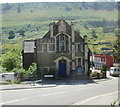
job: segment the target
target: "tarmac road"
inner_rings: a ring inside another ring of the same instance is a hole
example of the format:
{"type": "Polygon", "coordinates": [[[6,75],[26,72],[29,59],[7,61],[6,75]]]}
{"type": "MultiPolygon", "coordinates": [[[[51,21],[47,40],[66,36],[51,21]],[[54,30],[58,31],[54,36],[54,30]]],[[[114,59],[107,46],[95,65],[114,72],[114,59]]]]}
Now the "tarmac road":
{"type": "Polygon", "coordinates": [[[1,105],[109,105],[118,99],[118,78],[120,78],[120,77],[112,77],[112,79],[108,79],[104,81],[98,81],[91,83],[79,84],[63,85],[59,85],[55,87],[32,88],[24,89],[8,90],[0,91],[1,94],[2,92],[2,101],[0,104],[1,105]]]}

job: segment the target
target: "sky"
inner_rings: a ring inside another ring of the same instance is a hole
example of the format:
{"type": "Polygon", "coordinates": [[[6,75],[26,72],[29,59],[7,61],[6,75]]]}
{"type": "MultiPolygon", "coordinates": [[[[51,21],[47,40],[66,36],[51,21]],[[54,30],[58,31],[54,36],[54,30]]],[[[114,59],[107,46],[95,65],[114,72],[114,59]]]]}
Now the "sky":
{"type": "Polygon", "coordinates": [[[31,2],[84,2],[82,1],[89,2],[93,2],[95,1],[104,2],[102,1],[107,2],[105,1],[109,2],[113,1],[111,2],[118,1],[120,0],[0,0],[0,3],[18,3],[31,2]]]}

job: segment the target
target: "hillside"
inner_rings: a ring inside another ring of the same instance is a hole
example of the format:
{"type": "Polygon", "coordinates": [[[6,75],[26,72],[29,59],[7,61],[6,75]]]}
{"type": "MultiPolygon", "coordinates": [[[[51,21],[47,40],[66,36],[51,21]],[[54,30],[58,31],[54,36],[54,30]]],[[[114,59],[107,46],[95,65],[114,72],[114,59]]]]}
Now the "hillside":
{"type": "Polygon", "coordinates": [[[105,52],[107,51],[102,48],[108,48],[107,53],[112,49],[112,45],[116,39],[115,35],[117,31],[117,24],[118,16],[117,3],[111,3],[87,2],[75,2],[71,3],[67,2],[55,3],[43,2],[45,3],[39,2],[41,3],[22,3],[18,4],[16,3],[6,4],[2,4],[2,10],[0,10],[0,14],[2,15],[2,39],[3,53],[10,48],[14,46],[18,46],[22,47],[22,41],[25,39],[33,39],[42,37],[49,29],[49,24],[53,22],[57,22],[61,17],[62,16],[70,25],[70,23],[74,23],[75,25],[75,29],[81,36],[88,35],[88,40],[90,49],[94,52],[101,53],[101,52],[105,52]]]}

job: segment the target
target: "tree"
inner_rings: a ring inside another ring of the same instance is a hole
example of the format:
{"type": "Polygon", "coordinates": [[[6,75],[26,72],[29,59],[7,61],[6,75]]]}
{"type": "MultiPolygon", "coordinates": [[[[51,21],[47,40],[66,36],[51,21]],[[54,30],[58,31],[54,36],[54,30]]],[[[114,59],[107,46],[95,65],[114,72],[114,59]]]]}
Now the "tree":
{"type": "Polygon", "coordinates": [[[93,2],[93,9],[95,10],[99,10],[100,8],[100,4],[97,2],[93,2]]]}
{"type": "Polygon", "coordinates": [[[20,79],[20,81],[26,80],[30,80],[30,75],[29,71],[22,68],[23,69],[19,69],[20,79]]]}
{"type": "Polygon", "coordinates": [[[79,29],[76,29],[75,32],[75,34],[76,32],[79,36],[80,34],[81,33],[79,29]]]}
{"type": "Polygon", "coordinates": [[[9,34],[8,40],[9,39],[13,39],[15,36],[15,32],[14,31],[10,31],[9,34]]]}
{"type": "Polygon", "coordinates": [[[19,6],[17,9],[17,13],[21,13],[21,8],[19,6]]]}
{"type": "Polygon", "coordinates": [[[84,24],[84,28],[89,29],[89,28],[87,24],[84,24]]]}
{"type": "Polygon", "coordinates": [[[2,10],[10,10],[12,8],[8,3],[4,5],[6,6],[2,8],[4,9],[2,10]]]}
{"type": "Polygon", "coordinates": [[[17,10],[17,13],[21,13],[21,8],[19,3],[17,10]]]}
{"type": "Polygon", "coordinates": [[[82,10],[82,7],[79,7],[79,10],[82,10]]]}
{"type": "Polygon", "coordinates": [[[102,69],[102,71],[106,71],[107,69],[107,68],[106,64],[103,64],[102,69]]]}
{"type": "Polygon", "coordinates": [[[105,27],[103,27],[103,32],[106,33],[110,33],[115,31],[115,27],[107,26],[105,27]]]}
{"type": "Polygon", "coordinates": [[[72,10],[72,8],[66,7],[65,6],[65,10],[70,11],[72,10]]]}
{"type": "Polygon", "coordinates": [[[22,75],[21,77],[21,74],[23,74],[26,72],[24,68],[23,70],[23,67],[19,68],[15,68],[11,71],[15,73],[14,75],[16,78],[16,82],[20,83],[20,80],[21,82],[24,78],[24,76],[22,75]]]}
{"type": "Polygon", "coordinates": [[[106,19],[103,19],[102,22],[103,25],[101,26],[105,27],[107,24],[107,23],[106,19]]]}
{"type": "Polygon", "coordinates": [[[88,9],[88,4],[86,2],[82,2],[82,7],[86,9],[88,9]]]}
{"type": "Polygon", "coordinates": [[[94,30],[92,30],[92,37],[94,38],[98,38],[96,34],[96,31],[94,30]]]}
{"type": "Polygon", "coordinates": [[[120,63],[120,32],[118,32],[117,36],[116,34],[117,38],[116,43],[114,45],[113,54],[113,58],[117,61],[115,62],[120,63]]]}
{"type": "Polygon", "coordinates": [[[38,78],[39,77],[37,69],[37,64],[36,63],[32,63],[29,68],[26,72],[22,72],[21,74],[22,74],[24,79],[30,79],[34,80],[38,78]]]}
{"type": "Polygon", "coordinates": [[[31,26],[31,24],[28,24],[28,28],[32,27],[31,26]]]}
{"type": "Polygon", "coordinates": [[[30,10],[31,13],[33,13],[33,10],[30,10]]]}
{"type": "Polygon", "coordinates": [[[19,31],[19,34],[23,36],[24,38],[25,34],[24,35],[25,31],[22,29],[19,31]]]}
{"type": "Polygon", "coordinates": [[[105,64],[102,65],[102,70],[101,71],[103,72],[105,79],[106,77],[107,65],[105,64]]]}
{"type": "Polygon", "coordinates": [[[14,69],[15,68],[21,68],[22,66],[21,54],[21,50],[16,48],[14,48],[10,50],[3,55],[2,60],[2,67],[6,68],[7,71],[10,71],[14,69]]]}

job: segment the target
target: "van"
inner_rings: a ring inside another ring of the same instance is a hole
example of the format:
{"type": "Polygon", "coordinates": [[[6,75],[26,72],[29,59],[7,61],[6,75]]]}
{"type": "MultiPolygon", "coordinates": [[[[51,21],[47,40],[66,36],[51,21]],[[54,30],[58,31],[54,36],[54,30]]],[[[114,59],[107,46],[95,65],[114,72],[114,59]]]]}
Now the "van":
{"type": "Polygon", "coordinates": [[[119,76],[120,74],[120,67],[110,67],[110,75],[113,76],[119,76]]]}
{"type": "Polygon", "coordinates": [[[2,77],[2,81],[14,81],[15,79],[15,78],[14,74],[15,76],[14,72],[9,72],[11,73],[1,73],[0,76],[2,77]]]}

